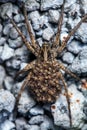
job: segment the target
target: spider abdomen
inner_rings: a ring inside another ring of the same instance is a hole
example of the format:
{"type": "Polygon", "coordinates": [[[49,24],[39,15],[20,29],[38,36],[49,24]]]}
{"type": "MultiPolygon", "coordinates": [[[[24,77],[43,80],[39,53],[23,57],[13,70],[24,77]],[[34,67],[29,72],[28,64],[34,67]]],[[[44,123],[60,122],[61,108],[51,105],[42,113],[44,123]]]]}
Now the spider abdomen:
{"type": "Polygon", "coordinates": [[[60,92],[61,89],[59,83],[58,78],[58,74],[56,73],[58,73],[56,69],[56,64],[55,66],[54,62],[50,62],[46,61],[48,62],[43,62],[37,63],[33,69],[31,78],[30,78],[28,86],[29,86],[29,90],[32,95],[33,95],[34,99],[38,101],[39,102],[54,102],[58,96],[60,92]]]}

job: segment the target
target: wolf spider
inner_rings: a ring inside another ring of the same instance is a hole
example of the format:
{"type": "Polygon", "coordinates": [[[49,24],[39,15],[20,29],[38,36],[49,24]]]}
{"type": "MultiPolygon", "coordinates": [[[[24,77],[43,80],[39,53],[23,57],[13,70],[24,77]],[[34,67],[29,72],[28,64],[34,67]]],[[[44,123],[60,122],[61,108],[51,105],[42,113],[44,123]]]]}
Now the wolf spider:
{"type": "Polygon", "coordinates": [[[51,46],[48,42],[43,43],[43,44],[41,48],[37,42],[36,43],[35,37],[32,32],[31,30],[31,26],[30,21],[28,21],[27,11],[26,10],[24,5],[23,8],[25,21],[27,28],[31,41],[31,43],[29,42],[20,30],[12,19],[7,15],[7,17],[8,17],[22,39],[24,43],[31,52],[36,56],[36,60],[35,60],[30,63],[28,63],[24,69],[19,71],[17,74],[18,75],[23,73],[29,71],[29,72],[21,88],[19,94],[18,92],[17,102],[17,104],[20,98],[20,97],[26,86],[30,87],[29,88],[30,93],[36,101],[46,103],[51,103],[55,102],[61,92],[62,88],[62,87],[60,83],[61,81],[63,85],[65,90],[68,107],[69,114],[70,126],[72,126],[72,119],[70,105],[70,101],[68,93],[67,85],[64,78],[63,73],[62,75],[61,70],[65,71],[65,72],[73,77],[77,80],[81,81],[83,83],[80,79],[79,77],[78,77],[69,70],[61,63],[56,59],[57,55],[59,55],[65,48],[67,43],[71,36],[75,33],[82,23],[83,22],[85,22],[87,18],[87,14],[84,15],[79,23],[75,26],[64,40],[63,39],[61,46],[60,43],[60,36],[62,24],[63,18],[64,8],[65,0],[63,2],[63,3],[60,16],[58,23],[58,30],[56,34],[55,38],[51,46]]]}

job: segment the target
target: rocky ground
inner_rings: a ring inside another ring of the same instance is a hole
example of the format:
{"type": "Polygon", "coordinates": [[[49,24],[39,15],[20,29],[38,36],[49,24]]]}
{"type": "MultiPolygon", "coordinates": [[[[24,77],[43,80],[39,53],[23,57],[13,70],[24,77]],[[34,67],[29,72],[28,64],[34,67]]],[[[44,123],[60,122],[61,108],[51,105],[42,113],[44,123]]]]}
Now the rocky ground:
{"type": "MultiPolygon", "coordinates": [[[[21,30],[28,40],[30,40],[28,33],[25,27],[24,18],[22,13],[20,9],[21,3],[23,0],[0,0],[0,130],[71,130],[69,123],[67,104],[65,96],[61,93],[58,99],[54,104],[38,104],[29,94],[27,89],[23,92],[18,105],[17,116],[15,119],[14,109],[16,98],[24,80],[23,76],[14,81],[15,74],[24,67],[24,66],[35,58],[27,49],[23,43],[17,32],[14,28],[10,22],[10,20],[6,16],[6,12],[15,21],[17,25],[21,30]]],[[[32,24],[33,32],[40,46],[42,45],[43,41],[48,41],[50,45],[51,40],[57,32],[57,25],[60,14],[61,8],[62,3],[63,5],[63,0],[24,0],[28,12],[28,17],[32,24]]],[[[87,75],[87,24],[85,21],[76,32],[74,36],[72,36],[68,43],[66,48],[63,52],[58,59],[73,72],[78,75],[82,79],[86,79],[87,75]]],[[[70,97],[71,104],[72,118],[73,126],[72,130],[87,130],[87,88],[82,87],[81,82],[74,79],[69,76],[65,75],[68,86],[68,90],[70,94],[71,98],[70,97]]],[[[73,1],[66,0],[64,12],[64,18],[61,32],[61,36],[60,40],[62,41],[63,37],[67,35],[74,26],[80,21],[82,16],[87,13],[87,0],[71,0],[73,1]]]]}

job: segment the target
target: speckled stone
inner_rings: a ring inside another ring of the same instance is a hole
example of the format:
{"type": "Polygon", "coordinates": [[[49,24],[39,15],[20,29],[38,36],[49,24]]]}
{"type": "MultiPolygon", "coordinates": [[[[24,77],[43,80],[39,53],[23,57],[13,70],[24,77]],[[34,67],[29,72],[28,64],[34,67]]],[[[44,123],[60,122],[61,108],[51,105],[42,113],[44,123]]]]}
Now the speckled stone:
{"type": "Polygon", "coordinates": [[[6,42],[6,38],[5,37],[1,37],[0,40],[0,45],[4,45],[6,42]]]}
{"type": "Polygon", "coordinates": [[[15,128],[15,124],[9,120],[7,120],[3,122],[0,126],[0,130],[14,130],[15,128]]]}
{"type": "Polygon", "coordinates": [[[43,107],[42,109],[40,106],[36,106],[36,107],[31,108],[29,112],[30,114],[35,116],[36,115],[43,115],[44,113],[43,107]]]}
{"type": "Polygon", "coordinates": [[[49,21],[53,23],[58,23],[59,17],[60,15],[58,11],[56,10],[49,10],[49,21]]]}

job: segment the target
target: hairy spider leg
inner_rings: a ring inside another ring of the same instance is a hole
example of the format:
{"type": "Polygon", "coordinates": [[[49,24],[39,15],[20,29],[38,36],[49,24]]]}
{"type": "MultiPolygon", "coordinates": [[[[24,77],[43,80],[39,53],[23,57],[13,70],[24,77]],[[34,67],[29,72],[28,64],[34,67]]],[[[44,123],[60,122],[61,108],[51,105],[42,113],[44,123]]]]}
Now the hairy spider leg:
{"type": "Polygon", "coordinates": [[[17,105],[21,96],[21,95],[23,92],[29,81],[31,77],[32,73],[31,71],[26,78],[18,94],[16,101],[16,105],[17,105]]]}
{"type": "Polygon", "coordinates": [[[83,21],[84,23],[87,18],[87,14],[86,13],[84,17],[82,17],[82,19],[80,21],[71,31],[62,43],[61,45],[57,50],[57,52],[58,54],[62,52],[66,46],[67,43],[71,36],[74,35],[74,34],[80,26],[82,23],[83,21]]]}
{"type": "Polygon", "coordinates": [[[69,113],[70,125],[71,127],[72,125],[72,119],[71,112],[70,103],[70,99],[68,93],[67,85],[61,72],[60,73],[60,79],[61,79],[64,86],[65,92],[66,92],[66,96],[68,107],[69,113]]]}
{"type": "Polygon", "coordinates": [[[17,31],[18,33],[21,37],[27,48],[36,56],[38,56],[38,54],[34,49],[29,42],[30,41],[27,41],[25,37],[21,31],[17,26],[13,20],[7,15],[7,16],[10,20],[12,24],[17,31]]]}
{"type": "Polygon", "coordinates": [[[26,9],[24,3],[23,5],[23,9],[25,20],[25,21],[28,31],[31,41],[32,45],[36,50],[37,52],[38,50],[38,54],[40,50],[40,46],[37,44],[36,43],[35,37],[32,32],[31,27],[32,27],[30,21],[29,22],[28,17],[26,9]]]}
{"type": "Polygon", "coordinates": [[[62,66],[64,65],[58,62],[59,67],[68,74],[75,78],[77,80],[81,81],[81,79],[76,75],[64,66],[62,66]]]}
{"type": "Polygon", "coordinates": [[[60,36],[62,24],[63,20],[63,16],[64,10],[65,0],[63,2],[63,3],[61,12],[58,24],[58,29],[56,35],[55,40],[52,46],[54,48],[58,47],[59,46],[60,36]]]}
{"type": "Polygon", "coordinates": [[[36,60],[33,61],[25,66],[25,67],[16,74],[15,78],[19,76],[21,74],[33,68],[36,62],[36,60]]]}

